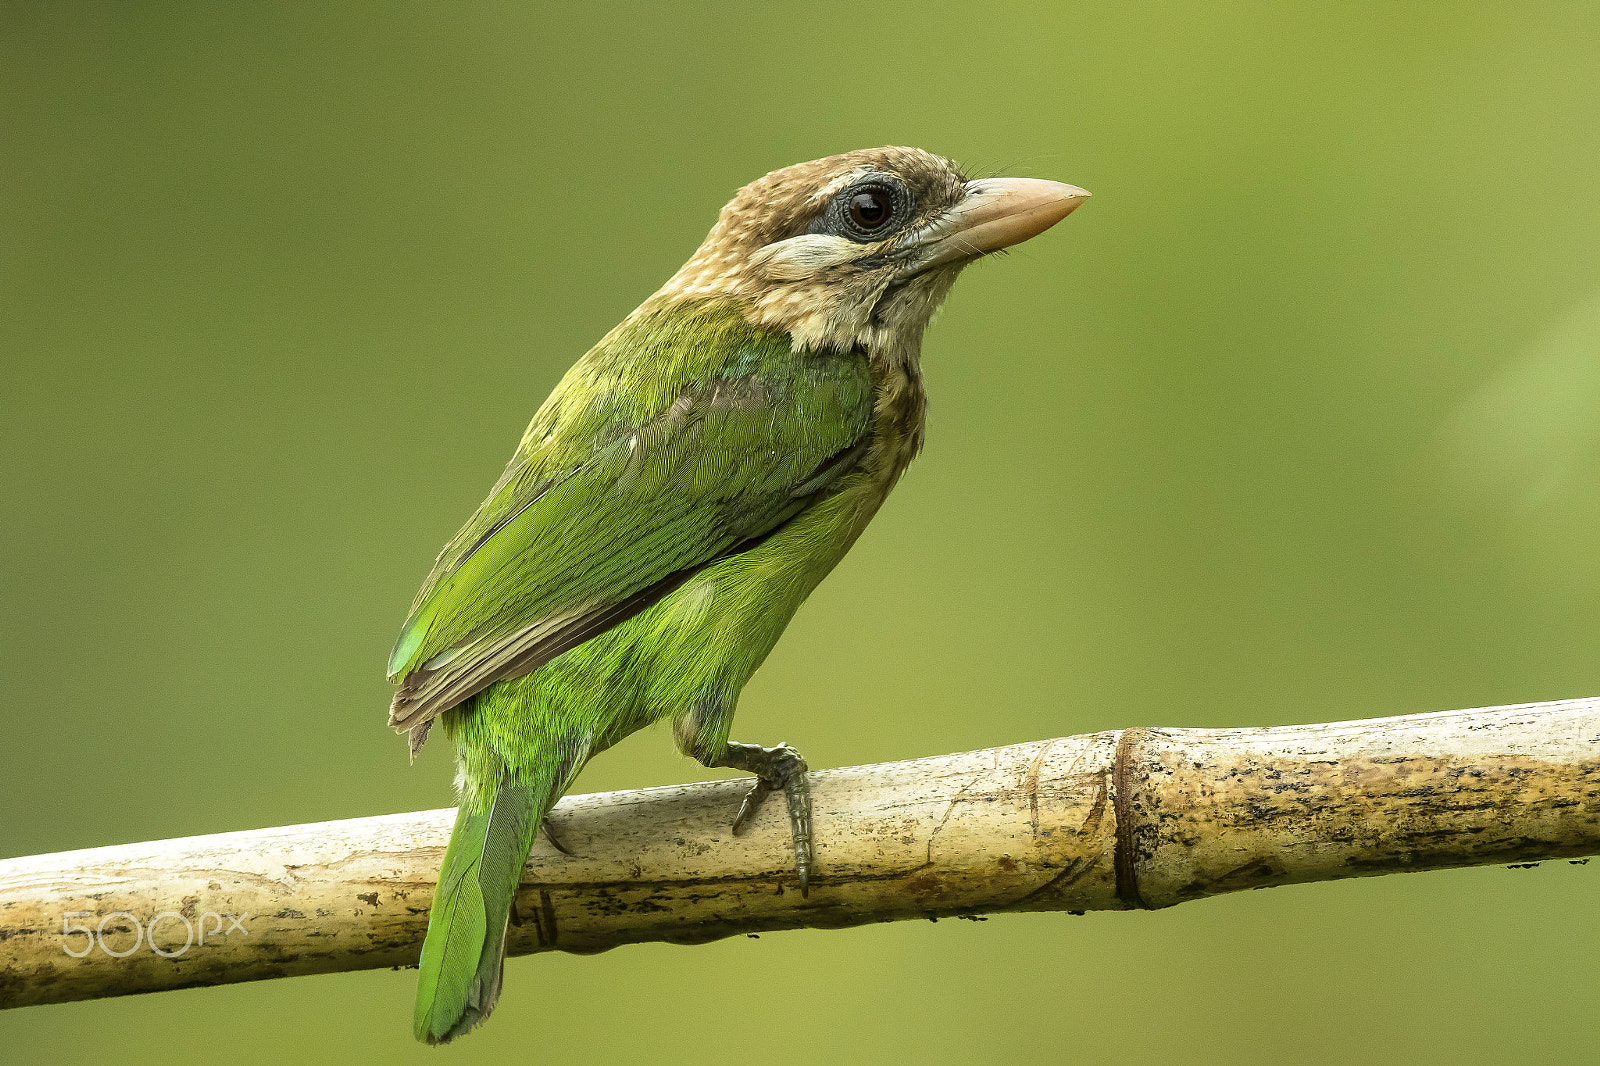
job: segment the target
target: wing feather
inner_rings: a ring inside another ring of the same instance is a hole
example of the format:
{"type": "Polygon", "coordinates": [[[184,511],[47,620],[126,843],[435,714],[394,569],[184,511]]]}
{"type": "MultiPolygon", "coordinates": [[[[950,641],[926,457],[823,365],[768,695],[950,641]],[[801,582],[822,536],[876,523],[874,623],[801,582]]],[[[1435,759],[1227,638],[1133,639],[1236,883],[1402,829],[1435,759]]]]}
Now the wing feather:
{"type": "Polygon", "coordinates": [[[432,717],[499,680],[525,674],[654,604],[703,567],[773,532],[856,467],[869,444],[873,390],[869,366],[861,352],[795,353],[788,338],[743,327],[716,331],[698,360],[678,367],[676,391],[664,395],[653,380],[659,403],[641,418],[628,374],[660,374],[662,370],[630,359],[606,376],[580,363],[541,410],[490,498],[440,555],[397,642],[389,667],[401,679],[389,723],[419,741],[432,717]],[[578,402],[570,392],[585,389],[589,402],[578,402]]]}

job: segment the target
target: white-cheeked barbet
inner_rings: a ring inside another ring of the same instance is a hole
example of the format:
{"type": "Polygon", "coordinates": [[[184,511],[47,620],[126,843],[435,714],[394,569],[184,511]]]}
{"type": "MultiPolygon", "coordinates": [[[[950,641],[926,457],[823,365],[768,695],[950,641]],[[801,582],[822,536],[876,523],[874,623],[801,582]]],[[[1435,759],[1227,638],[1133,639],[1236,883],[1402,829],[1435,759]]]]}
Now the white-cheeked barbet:
{"type": "Polygon", "coordinates": [[[440,555],[412,608],[388,665],[399,685],[389,721],[419,748],[436,717],[456,749],[460,798],[457,821],[444,858],[420,964],[415,1031],[427,1043],[449,1041],[487,1016],[499,995],[508,918],[521,871],[543,818],[589,759],[647,723],[670,718],[679,748],[706,764],[753,771],[758,781],[735,819],[736,829],[770,790],[786,793],[800,888],[811,876],[811,822],[804,761],[788,746],[764,748],[727,739],[739,695],[804,599],[852,546],[920,447],[926,410],[919,361],[923,331],[962,268],[977,257],[1030,238],[1063,218],[1089,194],[1070,185],[1029,179],[968,180],[951,161],[914,148],[887,147],[837,155],[775,171],[739,190],[690,262],[577,362],[534,416],[511,461],[484,503],[440,555]]]}

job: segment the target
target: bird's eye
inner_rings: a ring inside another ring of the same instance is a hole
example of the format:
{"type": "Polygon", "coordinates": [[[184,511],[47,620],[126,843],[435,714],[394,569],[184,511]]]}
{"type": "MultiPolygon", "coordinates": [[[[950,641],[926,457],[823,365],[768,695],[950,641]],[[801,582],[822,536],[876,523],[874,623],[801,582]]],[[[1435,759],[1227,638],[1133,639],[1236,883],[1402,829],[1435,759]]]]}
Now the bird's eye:
{"type": "Polygon", "coordinates": [[[834,234],[862,244],[882,242],[901,229],[913,216],[916,200],[915,193],[899,179],[888,174],[874,174],[839,191],[833,196],[825,210],[812,221],[808,232],[834,234]]]}
{"type": "Polygon", "coordinates": [[[863,231],[872,232],[882,227],[893,215],[893,201],[886,190],[871,189],[855,193],[851,198],[848,205],[848,213],[851,221],[863,231]]]}

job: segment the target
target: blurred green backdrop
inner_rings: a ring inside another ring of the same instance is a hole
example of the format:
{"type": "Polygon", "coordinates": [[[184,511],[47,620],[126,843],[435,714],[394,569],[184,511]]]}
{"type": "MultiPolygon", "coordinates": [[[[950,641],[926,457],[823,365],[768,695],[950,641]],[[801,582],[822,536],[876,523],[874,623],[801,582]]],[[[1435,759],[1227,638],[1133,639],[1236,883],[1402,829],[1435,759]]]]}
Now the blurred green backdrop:
{"type": "MultiPolygon", "coordinates": [[[[862,542],[807,606],[745,696],[738,737],[796,743],[817,767],[887,760],[1130,725],[1267,725],[1600,694],[1600,67],[1595,3],[748,4],[99,5],[13,2],[0,11],[0,424],[4,717],[0,856],[447,805],[451,772],[443,746],[412,767],[384,724],[386,651],[433,554],[480,499],[558,374],[686,259],[734,188],[776,166],[877,143],[919,144],[988,172],[1059,178],[1089,187],[1096,198],[1053,233],[964,277],[926,345],[931,445],[862,542]]],[[[1225,898],[1155,914],[1035,915],[512,960],[501,1011],[450,1053],[464,1061],[732,1063],[780,1055],[848,1062],[1472,1062],[1594,1059],[1600,869],[1559,863],[1325,884],[1225,898]]],[[[424,1056],[408,1035],[414,973],[382,970],[0,1013],[0,1058],[12,1061],[395,1061],[424,1056]]],[[[600,758],[580,792],[702,778],[655,730],[600,758]]]]}

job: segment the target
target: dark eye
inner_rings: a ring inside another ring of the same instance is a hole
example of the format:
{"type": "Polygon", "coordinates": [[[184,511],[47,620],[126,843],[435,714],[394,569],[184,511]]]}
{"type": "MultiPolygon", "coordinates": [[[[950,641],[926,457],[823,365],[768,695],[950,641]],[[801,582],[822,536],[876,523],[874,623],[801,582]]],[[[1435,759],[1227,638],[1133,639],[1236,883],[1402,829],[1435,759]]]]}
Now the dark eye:
{"type": "Polygon", "coordinates": [[[813,219],[807,232],[834,234],[862,244],[883,242],[903,228],[915,213],[916,196],[913,190],[897,177],[886,174],[874,174],[837,191],[823,212],[813,219]]]}
{"type": "Polygon", "coordinates": [[[893,201],[887,190],[870,189],[853,194],[848,205],[848,213],[851,221],[862,230],[869,232],[879,229],[893,216],[893,201]]]}

